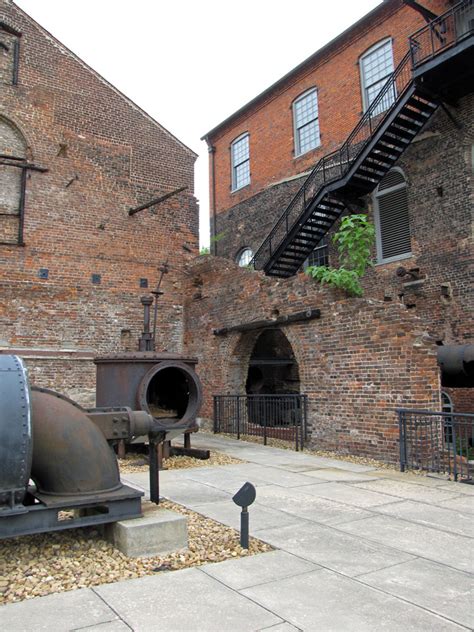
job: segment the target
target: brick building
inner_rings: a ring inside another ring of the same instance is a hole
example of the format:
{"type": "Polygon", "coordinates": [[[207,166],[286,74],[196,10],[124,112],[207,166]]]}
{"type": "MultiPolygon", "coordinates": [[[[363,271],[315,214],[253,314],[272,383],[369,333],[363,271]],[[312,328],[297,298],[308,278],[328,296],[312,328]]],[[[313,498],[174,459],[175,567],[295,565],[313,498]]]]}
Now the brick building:
{"type": "MultiPolygon", "coordinates": [[[[309,394],[312,441],[322,445],[395,459],[396,405],[440,410],[441,405],[460,411],[474,410],[472,383],[472,262],[473,32],[474,8],[471,0],[459,3],[434,0],[422,3],[385,0],[367,15],[205,135],[210,157],[211,234],[217,237],[213,253],[235,262],[199,263],[195,280],[195,303],[200,302],[200,316],[187,325],[187,340],[193,344],[189,329],[227,326],[228,336],[209,336],[209,344],[220,361],[200,367],[209,389],[218,392],[246,392],[253,359],[273,319],[309,308],[321,308],[320,319],[277,327],[290,346],[300,377],[286,388],[309,394]],[[364,298],[358,300],[319,286],[301,273],[307,262],[337,265],[337,257],[329,239],[344,214],[366,212],[376,226],[375,266],[363,277],[364,298]],[[437,358],[441,347],[449,348],[458,367],[458,381],[444,378],[442,387],[437,358]],[[264,279],[245,269],[237,273],[235,263],[244,266],[253,258],[253,265],[267,275],[264,279]],[[269,320],[260,331],[245,331],[246,322],[269,320]]],[[[279,355],[274,343],[268,343],[266,362],[279,355]]],[[[263,383],[271,390],[262,361],[263,383]]]]}
{"type": "Polygon", "coordinates": [[[182,268],[198,251],[198,208],[193,194],[194,162],[197,155],[78,58],[9,0],[0,0],[0,350],[21,355],[26,359],[34,382],[67,392],[82,401],[92,401],[95,385],[95,369],[92,359],[97,353],[136,349],[142,318],[141,296],[156,285],[159,265],[167,259],[170,271],[165,280],[166,293],[160,304],[160,348],[179,353],[183,348],[182,299],[182,268]],[[128,210],[186,187],[163,202],[129,216],[128,210]]]}

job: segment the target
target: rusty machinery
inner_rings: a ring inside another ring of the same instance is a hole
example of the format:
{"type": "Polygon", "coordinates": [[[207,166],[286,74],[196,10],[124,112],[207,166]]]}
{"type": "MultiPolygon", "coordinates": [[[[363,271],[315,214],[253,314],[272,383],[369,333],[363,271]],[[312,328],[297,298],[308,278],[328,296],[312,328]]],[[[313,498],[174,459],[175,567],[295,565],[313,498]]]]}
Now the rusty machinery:
{"type": "MultiPolygon", "coordinates": [[[[103,355],[94,359],[97,368],[96,391],[96,402],[98,406],[105,407],[125,406],[148,413],[167,426],[167,441],[184,432],[186,449],[190,451],[189,440],[189,433],[198,429],[197,418],[202,402],[202,387],[195,370],[198,359],[180,354],[156,352],[155,345],[157,318],[157,303],[159,296],[163,294],[160,288],[162,280],[168,269],[167,262],[160,267],[161,275],[156,289],[151,293],[155,296],[144,296],[140,299],[144,309],[144,325],[137,351],[103,355]],[[151,322],[151,310],[154,302],[153,324],[151,322]]],[[[150,459],[155,458],[154,451],[150,448],[150,459]]]]}
{"type": "MultiPolygon", "coordinates": [[[[142,493],[121,483],[117,461],[112,446],[120,440],[147,434],[151,444],[163,441],[178,432],[176,419],[155,418],[144,410],[135,411],[126,406],[85,409],[70,399],[54,391],[30,386],[25,366],[19,357],[11,355],[0,355],[0,538],[111,522],[141,516],[141,499],[142,493]]],[[[151,500],[158,503],[158,468],[156,460],[150,459],[151,500]]]]}

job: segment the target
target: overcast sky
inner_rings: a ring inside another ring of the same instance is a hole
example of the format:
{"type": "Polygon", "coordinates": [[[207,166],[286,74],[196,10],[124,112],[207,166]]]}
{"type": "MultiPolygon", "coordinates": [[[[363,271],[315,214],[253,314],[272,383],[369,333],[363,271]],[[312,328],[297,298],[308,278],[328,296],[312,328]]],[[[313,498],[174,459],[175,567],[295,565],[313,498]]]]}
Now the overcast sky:
{"type": "Polygon", "coordinates": [[[207,146],[199,138],[377,5],[381,0],[340,0],[336,1],[308,0],[239,0],[232,2],[221,0],[76,0],[16,0],[17,4],[52,34],[141,107],[199,155],[196,165],[196,195],[201,205],[201,243],[208,243],[208,163],[207,146]]]}

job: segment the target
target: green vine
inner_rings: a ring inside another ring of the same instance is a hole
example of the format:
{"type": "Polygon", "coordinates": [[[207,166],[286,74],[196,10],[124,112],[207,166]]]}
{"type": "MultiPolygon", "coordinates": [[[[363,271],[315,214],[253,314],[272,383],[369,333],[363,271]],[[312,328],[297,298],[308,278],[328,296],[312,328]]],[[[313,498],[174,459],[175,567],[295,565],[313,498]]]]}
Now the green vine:
{"type": "Polygon", "coordinates": [[[362,296],[363,289],[359,281],[368,267],[372,265],[371,254],[375,238],[375,230],[373,224],[367,220],[367,216],[363,214],[346,216],[342,221],[338,231],[333,235],[333,242],[337,247],[341,264],[339,268],[333,268],[325,266],[310,266],[304,272],[321,283],[330,285],[343,290],[348,294],[354,296],[362,296]]]}
{"type": "MultiPolygon", "coordinates": [[[[225,237],[225,231],[223,231],[210,238],[210,243],[211,245],[215,243],[217,243],[225,237]]],[[[210,251],[210,246],[205,246],[200,248],[199,254],[202,255],[207,255],[211,254],[210,251]]]]}

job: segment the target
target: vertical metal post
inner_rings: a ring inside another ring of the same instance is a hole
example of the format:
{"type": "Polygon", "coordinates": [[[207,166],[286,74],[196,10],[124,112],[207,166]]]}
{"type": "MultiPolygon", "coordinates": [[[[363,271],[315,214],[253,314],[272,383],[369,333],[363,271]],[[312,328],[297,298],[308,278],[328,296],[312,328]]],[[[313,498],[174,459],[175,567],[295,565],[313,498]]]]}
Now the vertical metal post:
{"type": "Polygon", "coordinates": [[[240,439],[240,396],[238,395],[236,396],[237,414],[237,439],[240,439]]]}
{"type": "Polygon", "coordinates": [[[149,467],[150,489],[150,501],[156,504],[159,504],[159,461],[158,454],[159,444],[155,443],[154,441],[150,441],[149,448],[149,467]]]}
{"type": "Polygon", "coordinates": [[[218,396],[214,396],[213,401],[213,431],[215,435],[218,432],[217,427],[217,414],[218,400],[218,396]]]}
{"type": "Polygon", "coordinates": [[[249,518],[248,507],[243,507],[241,513],[241,524],[240,543],[241,547],[247,549],[249,548],[249,518]]]}
{"type": "Polygon", "coordinates": [[[301,416],[302,410],[300,406],[299,396],[293,396],[293,413],[295,428],[295,450],[299,452],[299,433],[298,435],[299,429],[301,434],[301,416]]]}
{"type": "Polygon", "coordinates": [[[403,422],[403,414],[400,410],[398,413],[399,417],[399,437],[400,459],[400,471],[405,473],[406,464],[406,460],[405,443],[406,439],[404,431],[403,422]]]}
{"type": "Polygon", "coordinates": [[[263,408],[262,406],[264,413],[264,444],[266,447],[267,443],[267,415],[268,417],[267,408],[267,400],[265,397],[263,400],[263,408]]]}
{"type": "Polygon", "coordinates": [[[457,461],[457,455],[458,457],[457,450],[456,425],[453,418],[452,425],[452,435],[453,457],[453,461],[454,459],[453,468],[453,473],[454,479],[456,482],[458,478],[457,461]]]}

